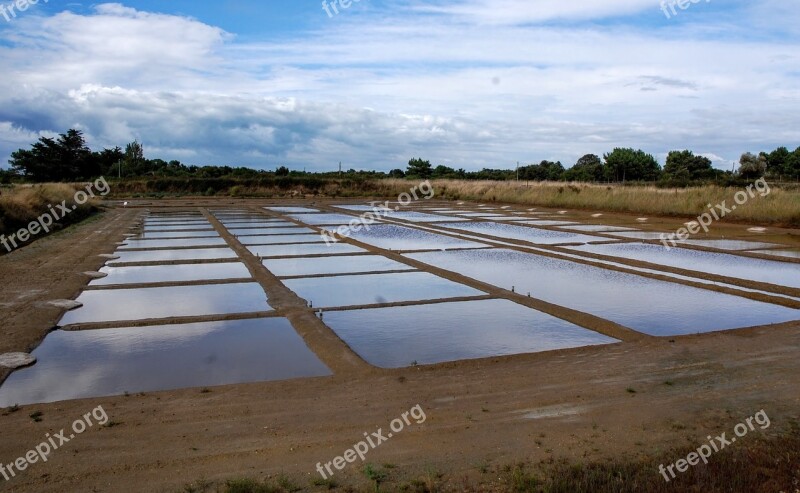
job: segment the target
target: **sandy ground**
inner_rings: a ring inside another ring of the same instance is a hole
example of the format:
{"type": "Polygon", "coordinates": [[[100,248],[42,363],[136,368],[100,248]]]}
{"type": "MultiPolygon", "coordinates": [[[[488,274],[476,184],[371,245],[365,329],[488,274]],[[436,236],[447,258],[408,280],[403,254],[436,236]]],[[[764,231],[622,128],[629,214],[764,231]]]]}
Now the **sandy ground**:
{"type": "MultiPolygon", "coordinates": [[[[0,491],[38,492],[89,491],[182,491],[185,484],[196,481],[248,477],[260,479],[284,474],[304,488],[317,476],[316,464],[330,461],[380,427],[386,432],[391,421],[418,404],[425,410],[425,422],[413,423],[368,454],[367,462],[391,465],[392,483],[441,473],[446,486],[456,492],[465,484],[501,485],[496,469],[509,464],[553,458],[600,460],[648,455],[681,445],[702,445],[707,435],[717,435],[763,409],[771,417],[772,427],[757,434],[764,436],[786,430],[799,413],[800,322],[721,333],[661,339],[624,333],[624,328],[584,319],[601,331],[621,337],[625,341],[613,345],[383,371],[367,365],[313,315],[304,302],[283,287],[232,236],[225,237],[244,260],[280,314],[289,318],[308,344],[335,373],[332,377],[184,390],[25,406],[16,412],[0,413],[0,463],[8,464],[100,404],[116,426],[90,429],[55,451],[47,463],[38,462],[9,481],[0,476],[0,491]],[[28,417],[37,410],[43,414],[39,423],[28,417]]],[[[61,311],[42,304],[50,300],[75,298],[90,280],[80,273],[99,269],[106,261],[97,255],[111,252],[135,222],[140,209],[111,209],[101,216],[0,258],[0,322],[0,352],[33,350],[60,318],[61,311]]],[[[368,484],[357,463],[335,474],[340,483],[367,490],[368,484]]],[[[798,231],[776,230],[757,238],[798,245],[798,231]]],[[[587,316],[532,301],[516,300],[567,318],[587,316]]],[[[632,216],[607,215],[594,223],[631,224],[632,216]]],[[[651,219],[651,228],[673,230],[683,221],[651,219]]],[[[723,225],[728,235],[752,239],[745,226],[723,225]]],[[[197,201],[172,201],[149,206],[191,207],[204,204],[197,201]]],[[[244,201],[218,201],[206,205],[243,207],[244,201]]],[[[494,295],[510,297],[510,293],[495,289],[494,295]]]]}

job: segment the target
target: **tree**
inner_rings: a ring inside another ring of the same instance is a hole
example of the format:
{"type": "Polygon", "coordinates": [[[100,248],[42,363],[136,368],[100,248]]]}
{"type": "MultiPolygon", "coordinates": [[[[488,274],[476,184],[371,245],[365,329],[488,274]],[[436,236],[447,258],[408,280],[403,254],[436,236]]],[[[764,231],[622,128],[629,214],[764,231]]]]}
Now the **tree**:
{"type": "Polygon", "coordinates": [[[603,163],[599,156],[592,154],[586,154],[579,159],[576,164],[565,172],[565,179],[568,181],[595,182],[603,181],[604,176],[603,163]]]}
{"type": "Polygon", "coordinates": [[[432,173],[432,177],[437,178],[455,178],[457,174],[456,170],[452,168],[443,165],[439,165],[435,167],[432,173]]]}
{"type": "Polygon", "coordinates": [[[519,175],[521,179],[539,181],[558,181],[563,178],[564,170],[563,165],[559,162],[552,162],[544,160],[539,164],[526,166],[519,169],[519,175]]]}
{"type": "Polygon", "coordinates": [[[406,176],[404,171],[400,169],[392,169],[389,173],[388,177],[393,178],[403,178],[406,176]]]}
{"type": "Polygon", "coordinates": [[[703,156],[697,156],[687,149],[683,151],[672,151],[668,154],[664,170],[665,175],[670,179],[683,180],[697,180],[710,178],[715,175],[711,160],[703,156]]]}
{"type": "Polygon", "coordinates": [[[769,175],[778,176],[778,175],[787,174],[787,170],[786,165],[790,158],[792,153],[785,147],[780,147],[766,155],[766,170],[769,175]]]}
{"type": "Polygon", "coordinates": [[[767,157],[763,152],[758,156],[748,152],[743,154],[740,159],[740,166],[738,172],[740,176],[745,179],[756,179],[764,176],[767,169],[767,157]]]}
{"type": "Polygon", "coordinates": [[[289,176],[290,172],[290,170],[285,166],[281,166],[276,169],[275,175],[278,176],[289,176]]]}
{"type": "Polygon", "coordinates": [[[430,162],[426,160],[422,160],[421,158],[417,158],[409,160],[406,175],[421,178],[426,179],[431,177],[433,173],[432,166],[430,162]]]}
{"type": "Polygon", "coordinates": [[[635,150],[631,148],[615,148],[612,152],[604,155],[606,165],[605,168],[606,178],[617,182],[621,181],[632,180],[652,181],[657,180],[661,172],[661,169],[657,161],[652,155],[648,154],[641,150],[635,150]]]}
{"type": "Polygon", "coordinates": [[[57,139],[43,137],[33,144],[30,150],[21,149],[12,153],[9,162],[14,170],[27,179],[38,182],[49,181],[72,181],[97,177],[102,171],[97,164],[91,151],[86,145],[82,132],[71,128],[66,134],[60,134],[57,139]]]}

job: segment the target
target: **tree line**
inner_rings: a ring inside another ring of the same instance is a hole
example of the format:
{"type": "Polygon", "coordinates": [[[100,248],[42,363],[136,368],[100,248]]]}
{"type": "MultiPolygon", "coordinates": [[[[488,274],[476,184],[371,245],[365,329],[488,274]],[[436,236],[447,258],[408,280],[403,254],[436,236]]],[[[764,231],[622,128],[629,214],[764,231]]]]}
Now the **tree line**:
{"type": "Polygon", "coordinates": [[[349,178],[428,178],[478,180],[574,181],[585,182],[621,182],[638,181],[674,184],[759,178],[765,176],[791,181],[800,180],[800,147],[791,152],[785,147],[757,154],[746,153],[741,156],[739,169],[735,172],[715,169],[709,159],[687,150],[669,152],[663,169],[653,155],[631,148],[617,148],[601,157],[594,154],[583,155],[571,168],[565,168],[561,162],[544,161],[511,169],[483,169],[479,171],[467,171],[440,165],[434,167],[429,161],[418,158],[411,159],[405,170],[397,168],[389,172],[348,170],[343,172],[308,173],[281,166],[274,171],[258,170],[246,167],[186,165],[176,160],[146,159],[142,145],[137,141],[127,144],[124,150],[119,147],[97,151],[90,150],[81,131],[71,129],[55,138],[42,137],[28,149],[23,149],[13,152],[9,161],[11,170],[0,170],[0,182],[8,183],[12,181],[45,182],[85,181],[101,176],[127,178],[250,178],[269,176],[282,177],[311,175],[324,178],[345,175],[349,178]]]}

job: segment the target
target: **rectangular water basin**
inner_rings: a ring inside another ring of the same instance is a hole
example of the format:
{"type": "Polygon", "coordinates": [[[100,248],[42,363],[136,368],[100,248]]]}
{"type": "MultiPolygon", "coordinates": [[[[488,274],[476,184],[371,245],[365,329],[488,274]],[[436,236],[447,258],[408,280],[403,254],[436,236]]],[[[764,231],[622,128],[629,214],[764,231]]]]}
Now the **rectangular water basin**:
{"type": "Polygon", "coordinates": [[[312,302],[314,307],[333,307],[356,306],[376,304],[485,295],[481,291],[447,280],[426,272],[411,272],[407,273],[377,274],[313,278],[291,279],[282,281],[287,287],[306,300],[312,302]]]}
{"type": "Polygon", "coordinates": [[[341,243],[333,243],[329,244],[321,243],[312,243],[310,244],[276,245],[250,246],[248,248],[253,254],[263,257],[300,257],[312,255],[329,255],[362,253],[368,251],[352,245],[341,243]]]}
{"type": "Polygon", "coordinates": [[[245,265],[240,262],[231,262],[227,263],[189,264],[150,266],[104,267],[99,271],[108,274],[107,277],[91,281],[89,286],[105,286],[121,284],[139,284],[169,282],[186,282],[210,280],[239,279],[250,279],[251,275],[245,265]]]}
{"type": "Polygon", "coordinates": [[[311,258],[275,259],[262,261],[265,267],[278,277],[288,276],[308,276],[317,275],[350,274],[372,272],[406,270],[416,270],[412,267],[378,255],[359,255],[354,256],[317,257],[311,258]]]}
{"type": "Polygon", "coordinates": [[[583,243],[595,241],[609,241],[600,237],[574,233],[547,230],[529,227],[498,223],[494,222],[471,222],[469,223],[450,223],[442,224],[441,226],[465,231],[493,236],[502,239],[514,239],[524,241],[535,244],[546,244],[551,245],[556,244],[579,243],[583,243]]]}
{"type": "Polygon", "coordinates": [[[359,355],[370,364],[384,368],[396,368],[419,364],[431,364],[451,361],[545,351],[618,342],[617,340],[506,300],[479,300],[424,305],[329,312],[324,314],[324,322],[359,355]]]}
{"type": "Polygon", "coordinates": [[[132,251],[118,250],[114,255],[121,258],[109,261],[107,265],[112,266],[117,263],[152,262],[187,261],[218,259],[235,259],[237,256],[234,251],[226,247],[221,248],[214,248],[202,249],[198,248],[170,250],[132,251]]]}
{"type": "Polygon", "coordinates": [[[125,393],[148,392],[331,375],[330,371],[306,345],[285,318],[256,319],[159,326],[93,330],[72,332],[58,331],[51,333],[33,353],[38,360],[35,365],[14,372],[0,388],[0,407],[117,395],[125,393]]]}
{"type": "Polygon", "coordinates": [[[141,249],[166,248],[195,247],[218,246],[226,245],[225,239],[218,237],[212,238],[195,238],[181,239],[159,240],[138,240],[132,239],[126,240],[125,245],[121,246],[118,250],[141,249]]]}
{"type": "Polygon", "coordinates": [[[483,248],[489,246],[485,244],[438,234],[398,225],[380,224],[370,225],[368,230],[364,228],[357,232],[351,233],[350,237],[358,241],[389,250],[401,251],[406,250],[422,250],[433,249],[438,250],[460,248],[483,248]]]}
{"type": "Polygon", "coordinates": [[[253,236],[242,236],[237,239],[244,245],[259,245],[282,244],[305,243],[324,243],[324,239],[318,234],[313,234],[287,235],[253,236]]]}
{"type": "Polygon", "coordinates": [[[129,321],[175,317],[221,315],[225,314],[258,312],[271,310],[263,290],[258,283],[243,283],[127,289],[109,289],[84,291],[76,300],[84,305],[66,313],[57,325],[63,326],[84,323],[129,321]]]}
{"type": "Polygon", "coordinates": [[[675,283],[656,280],[632,274],[536,255],[500,249],[448,252],[408,253],[408,257],[485,282],[508,289],[515,286],[518,293],[530,292],[532,297],[604,318],[644,333],[656,336],[681,335],[783,322],[800,319],[800,311],[789,308],[675,283]]]}
{"type": "Polygon", "coordinates": [[[576,250],[640,261],[705,273],[766,283],[800,289],[800,264],[788,264],[783,262],[744,257],[731,254],[711,252],[680,248],[670,248],[657,244],[627,243],[623,244],[587,245],[569,248],[576,250]]]}

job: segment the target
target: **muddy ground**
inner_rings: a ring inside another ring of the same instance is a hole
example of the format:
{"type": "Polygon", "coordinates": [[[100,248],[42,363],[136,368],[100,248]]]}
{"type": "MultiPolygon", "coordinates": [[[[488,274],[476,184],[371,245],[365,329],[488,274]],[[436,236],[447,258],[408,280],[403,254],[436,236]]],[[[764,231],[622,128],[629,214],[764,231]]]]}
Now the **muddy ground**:
{"type": "MultiPolygon", "coordinates": [[[[39,492],[90,491],[177,492],[190,482],[248,477],[260,479],[285,475],[293,482],[312,491],[326,489],[310,486],[318,462],[329,462],[379,427],[387,430],[390,422],[419,403],[426,415],[424,423],[411,425],[369,453],[366,462],[390,466],[389,490],[410,479],[437,476],[443,488],[459,491],[466,483],[500,491],[506,487],[496,471],[506,465],[554,457],[580,461],[645,457],[682,445],[698,446],[763,409],[771,417],[771,428],[752,432],[765,437],[787,430],[800,413],[800,322],[720,333],[662,339],[621,334],[612,325],[602,329],[625,340],[620,344],[391,370],[376,369],[363,362],[270,274],[257,266],[257,260],[232,243],[270,296],[270,302],[294,324],[309,345],[336,374],[330,377],[161,392],[24,406],[15,412],[0,411],[0,463],[8,464],[97,406],[103,406],[114,426],[94,427],[56,450],[46,463],[37,462],[7,481],[0,475],[0,491],[39,492]],[[32,420],[30,414],[41,411],[41,421],[32,420]]],[[[143,209],[111,207],[101,215],[0,258],[0,352],[32,351],[55,326],[63,311],[46,305],[47,300],[75,298],[90,280],[82,272],[97,270],[106,260],[97,255],[112,253],[143,209]]],[[[174,209],[202,206],[248,207],[265,201],[173,201],[132,204],[139,207],[174,209]]],[[[334,475],[338,482],[366,492],[370,487],[359,462],[334,475]]],[[[757,238],[798,246],[798,230],[772,230],[757,238]]],[[[721,225],[727,237],[754,238],[745,225],[721,225]]],[[[675,230],[683,221],[651,218],[649,228],[675,230]]],[[[601,219],[604,224],[630,224],[636,217],[608,214],[601,219]]],[[[589,213],[574,213],[585,222],[589,213]]]]}

